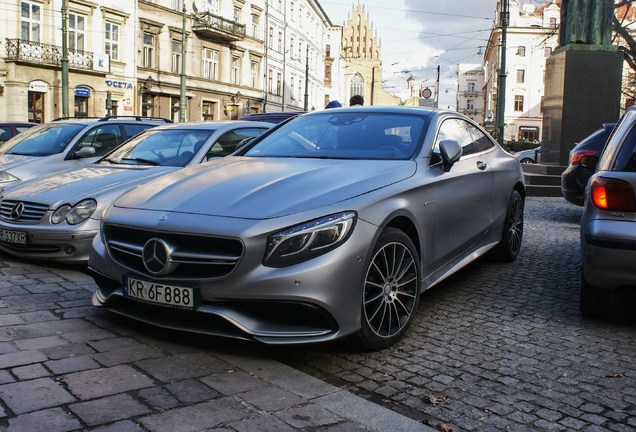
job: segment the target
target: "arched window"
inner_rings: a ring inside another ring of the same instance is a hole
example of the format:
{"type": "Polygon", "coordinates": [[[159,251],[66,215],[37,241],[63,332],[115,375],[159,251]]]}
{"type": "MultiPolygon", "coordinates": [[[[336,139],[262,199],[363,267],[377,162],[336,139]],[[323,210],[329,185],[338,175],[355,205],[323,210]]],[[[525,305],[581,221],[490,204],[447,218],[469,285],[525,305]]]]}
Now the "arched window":
{"type": "Polygon", "coordinates": [[[355,73],[357,74],[353,76],[351,80],[350,87],[350,96],[357,95],[359,95],[363,96],[364,94],[364,80],[362,76],[358,73],[355,73]]]}

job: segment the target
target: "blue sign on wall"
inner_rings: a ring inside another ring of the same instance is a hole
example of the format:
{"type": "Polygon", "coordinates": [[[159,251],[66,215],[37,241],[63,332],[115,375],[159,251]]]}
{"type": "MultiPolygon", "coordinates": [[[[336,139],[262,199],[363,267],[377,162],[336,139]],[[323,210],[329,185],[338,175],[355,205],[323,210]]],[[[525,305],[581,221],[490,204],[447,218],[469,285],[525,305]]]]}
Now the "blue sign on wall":
{"type": "Polygon", "coordinates": [[[75,96],[82,97],[90,97],[90,88],[89,88],[85,86],[77,86],[75,89],[75,96]]]}

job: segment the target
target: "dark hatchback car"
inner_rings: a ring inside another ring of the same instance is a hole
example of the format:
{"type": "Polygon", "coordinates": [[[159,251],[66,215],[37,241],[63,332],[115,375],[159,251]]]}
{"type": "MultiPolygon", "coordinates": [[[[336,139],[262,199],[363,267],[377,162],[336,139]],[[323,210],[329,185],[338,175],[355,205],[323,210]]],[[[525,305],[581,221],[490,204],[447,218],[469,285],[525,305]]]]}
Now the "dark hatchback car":
{"type": "Polygon", "coordinates": [[[250,114],[240,118],[240,120],[251,121],[258,121],[276,124],[278,124],[284,121],[297,116],[305,112],[293,111],[295,112],[271,112],[250,114]]]}
{"type": "Polygon", "coordinates": [[[589,179],[595,171],[597,164],[606,142],[616,123],[604,123],[602,127],[582,140],[570,151],[569,158],[569,165],[566,170],[562,173],[561,182],[561,188],[563,196],[567,201],[580,206],[584,206],[584,194],[586,185],[589,179]]]}
{"type": "Polygon", "coordinates": [[[32,127],[37,125],[36,123],[18,122],[0,122],[0,144],[8,140],[19,133],[24,131],[32,127]]]}

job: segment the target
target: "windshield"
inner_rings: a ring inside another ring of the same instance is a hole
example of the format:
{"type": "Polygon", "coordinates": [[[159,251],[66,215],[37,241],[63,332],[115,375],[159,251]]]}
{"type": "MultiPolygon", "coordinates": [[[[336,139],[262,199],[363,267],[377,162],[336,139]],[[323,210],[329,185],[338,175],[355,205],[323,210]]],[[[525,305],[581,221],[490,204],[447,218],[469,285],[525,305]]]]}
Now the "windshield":
{"type": "Polygon", "coordinates": [[[152,129],[144,132],[128,141],[105,156],[99,163],[175,166],[186,166],[194,157],[215,130],[211,129],[202,130],[194,129],[152,129]]]}
{"type": "Polygon", "coordinates": [[[381,159],[398,160],[411,158],[423,134],[426,117],[419,113],[417,115],[401,114],[340,111],[336,113],[325,113],[297,117],[261,140],[242,154],[246,156],[259,157],[284,157],[350,159],[381,159]]]}
{"type": "Polygon", "coordinates": [[[77,124],[45,124],[45,125],[33,127],[17,135],[0,146],[0,153],[5,154],[10,154],[34,156],[46,156],[59,153],[65,150],[70,142],[86,125],[77,124]]]}

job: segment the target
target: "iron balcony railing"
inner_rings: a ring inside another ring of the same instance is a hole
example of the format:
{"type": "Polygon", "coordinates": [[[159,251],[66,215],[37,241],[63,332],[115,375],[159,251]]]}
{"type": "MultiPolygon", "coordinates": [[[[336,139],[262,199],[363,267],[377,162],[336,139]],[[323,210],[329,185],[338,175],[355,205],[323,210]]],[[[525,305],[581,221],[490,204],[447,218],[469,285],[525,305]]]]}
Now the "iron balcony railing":
{"type": "MultiPolygon", "coordinates": [[[[10,39],[6,38],[6,50],[7,60],[22,61],[47,65],[61,66],[62,51],[62,47],[49,44],[36,42],[20,39],[10,39]]],[[[69,68],[93,70],[93,52],[85,52],[80,50],[68,49],[69,68]]]]}
{"type": "Polygon", "coordinates": [[[245,25],[227,19],[208,12],[204,12],[195,15],[193,21],[192,30],[200,36],[201,36],[213,39],[219,39],[227,41],[240,41],[244,39],[246,35],[246,30],[245,25]]]}

